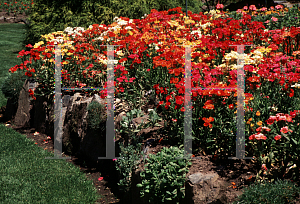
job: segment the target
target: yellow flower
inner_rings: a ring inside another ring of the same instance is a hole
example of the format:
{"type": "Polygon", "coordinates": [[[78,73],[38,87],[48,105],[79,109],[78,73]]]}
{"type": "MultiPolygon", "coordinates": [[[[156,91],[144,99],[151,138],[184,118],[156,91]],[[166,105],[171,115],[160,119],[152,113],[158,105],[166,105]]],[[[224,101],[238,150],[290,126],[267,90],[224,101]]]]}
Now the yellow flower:
{"type": "Polygon", "coordinates": [[[262,121],[260,121],[258,122],[257,123],[258,126],[262,126],[262,121]]]}
{"type": "Polygon", "coordinates": [[[253,127],[254,125],[252,122],[250,126],[253,127]]]}

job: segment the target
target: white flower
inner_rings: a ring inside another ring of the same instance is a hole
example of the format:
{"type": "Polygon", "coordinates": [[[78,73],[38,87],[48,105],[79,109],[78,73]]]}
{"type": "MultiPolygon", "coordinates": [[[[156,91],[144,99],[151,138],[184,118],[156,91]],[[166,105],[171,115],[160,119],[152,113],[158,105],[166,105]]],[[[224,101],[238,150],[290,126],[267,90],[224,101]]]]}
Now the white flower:
{"type": "Polygon", "coordinates": [[[130,26],[128,26],[124,28],[127,30],[132,29],[134,29],[130,26]]]}
{"type": "Polygon", "coordinates": [[[290,87],[300,88],[300,84],[297,83],[293,85],[290,87]]]}

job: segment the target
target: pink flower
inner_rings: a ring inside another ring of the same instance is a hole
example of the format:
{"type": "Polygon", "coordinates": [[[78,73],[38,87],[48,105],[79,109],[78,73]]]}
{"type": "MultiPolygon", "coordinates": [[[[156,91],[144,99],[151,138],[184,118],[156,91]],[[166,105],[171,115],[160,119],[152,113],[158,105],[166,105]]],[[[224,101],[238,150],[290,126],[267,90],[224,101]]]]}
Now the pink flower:
{"type": "Polygon", "coordinates": [[[271,19],[276,22],[277,20],[278,22],[278,18],[274,17],[271,18],[271,19]]]}
{"type": "Polygon", "coordinates": [[[250,4],[249,9],[253,11],[257,10],[257,9],[255,5],[251,5],[250,4]]]}
{"type": "Polygon", "coordinates": [[[99,177],[98,180],[99,181],[103,180],[103,177],[99,177]]]}
{"type": "Polygon", "coordinates": [[[248,8],[249,7],[245,6],[244,5],[243,10],[248,10],[248,8]]]}
{"type": "Polygon", "coordinates": [[[263,132],[264,131],[268,131],[267,132],[271,131],[271,129],[267,127],[262,127],[263,132]]]}
{"type": "Polygon", "coordinates": [[[133,59],[135,58],[138,58],[140,56],[136,54],[132,54],[127,57],[133,59]]]}
{"type": "Polygon", "coordinates": [[[281,139],[281,135],[276,135],[274,138],[276,141],[280,139],[281,139]]]}
{"type": "Polygon", "coordinates": [[[268,138],[266,136],[261,133],[256,135],[255,134],[255,139],[259,140],[263,139],[261,140],[265,140],[268,138]]]}
{"type": "Polygon", "coordinates": [[[264,22],[264,23],[268,24],[270,21],[268,20],[264,22]]]}
{"type": "Polygon", "coordinates": [[[266,164],[262,164],[262,169],[266,171],[267,171],[267,169],[266,164]]]}
{"type": "Polygon", "coordinates": [[[286,126],[282,128],[281,128],[280,132],[285,133],[289,132],[288,131],[288,127],[286,126]]]}
{"type": "Polygon", "coordinates": [[[235,12],[239,13],[242,13],[242,9],[239,9],[235,12]]]}
{"type": "Polygon", "coordinates": [[[224,5],[222,4],[217,4],[216,7],[218,9],[223,9],[224,7],[224,5]]]}
{"type": "Polygon", "coordinates": [[[265,11],[268,9],[265,7],[261,8],[260,10],[264,12],[265,11]]]}
{"type": "Polygon", "coordinates": [[[283,5],[277,5],[274,7],[278,10],[283,8],[283,5]]]}
{"type": "Polygon", "coordinates": [[[282,127],[280,131],[281,132],[286,134],[287,133],[290,131],[290,132],[294,132],[293,131],[288,129],[288,126],[284,126],[286,127],[282,127]]]}
{"type": "Polygon", "coordinates": [[[118,159],[114,158],[113,161],[116,161],[118,159]]]}

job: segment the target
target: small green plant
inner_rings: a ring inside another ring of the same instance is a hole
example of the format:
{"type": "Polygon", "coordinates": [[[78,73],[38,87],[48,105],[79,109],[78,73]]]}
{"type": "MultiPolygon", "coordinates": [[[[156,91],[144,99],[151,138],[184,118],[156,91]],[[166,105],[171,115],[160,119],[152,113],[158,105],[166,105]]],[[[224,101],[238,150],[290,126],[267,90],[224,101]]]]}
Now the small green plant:
{"type": "Polygon", "coordinates": [[[143,197],[146,193],[150,195],[149,200],[150,203],[161,203],[167,201],[173,201],[178,203],[180,198],[184,198],[184,184],[186,180],[186,174],[188,171],[191,164],[190,160],[186,159],[184,156],[184,152],[181,148],[182,144],[180,148],[176,147],[164,148],[159,152],[155,155],[154,154],[150,154],[145,167],[145,171],[140,173],[143,182],[136,185],[141,188],[141,197],[143,197]]]}
{"type": "Polygon", "coordinates": [[[122,134],[125,134],[130,137],[131,136],[135,134],[141,130],[142,126],[144,121],[142,121],[142,125],[136,126],[135,125],[133,121],[133,118],[140,117],[144,116],[141,110],[142,109],[134,109],[127,113],[126,112],[126,116],[123,116],[121,121],[120,122],[121,125],[120,130],[116,130],[118,131],[122,134]]]}
{"type": "Polygon", "coordinates": [[[26,77],[22,71],[16,71],[18,72],[10,73],[8,75],[3,82],[1,89],[3,93],[6,98],[11,98],[14,104],[17,104],[18,102],[19,95],[22,88],[27,77],[26,77]]]}
{"type": "Polygon", "coordinates": [[[295,186],[296,185],[290,182],[292,181],[284,180],[286,181],[278,180],[274,182],[276,183],[265,182],[253,184],[249,187],[245,189],[244,193],[237,199],[240,200],[233,203],[236,204],[244,204],[248,203],[255,204],[266,203],[270,204],[277,203],[284,204],[291,203],[295,203],[295,198],[300,195],[299,194],[299,188],[295,186]]]}
{"type": "Polygon", "coordinates": [[[87,118],[89,127],[96,130],[100,128],[100,125],[106,121],[105,106],[96,101],[92,101],[88,106],[87,108],[88,112],[88,114],[87,118]]]}
{"type": "Polygon", "coordinates": [[[143,156],[143,152],[139,151],[141,150],[141,146],[142,144],[140,140],[141,138],[136,137],[138,136],[133,136],[131,141],[132,143],[126,146],[122,143],[121,142],[120,147],[121,151],[120,156],[116,161],[116,168],[119,172],[120,179],[118,184],[121,191],[125,194],[130,190],[132,174],[134,170],[136,170],[142,156],[143,156]]]}

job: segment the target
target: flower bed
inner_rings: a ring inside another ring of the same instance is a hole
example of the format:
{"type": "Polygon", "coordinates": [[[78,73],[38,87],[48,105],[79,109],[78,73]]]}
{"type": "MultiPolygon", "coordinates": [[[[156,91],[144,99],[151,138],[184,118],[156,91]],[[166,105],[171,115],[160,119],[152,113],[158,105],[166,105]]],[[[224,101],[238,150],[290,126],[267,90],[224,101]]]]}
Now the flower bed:
{"type": "MultiPolygon", "coordinates": [[[[246,156],[252,156],[262,167],[259,178],[266,178],[270,179],[288,177],[295,179],[299,178],[299,119],[299,74],[300,70],[299,49],[300,27],[285,27],[274,30],[267,30],[263,22],[251,21],[252,16],[246,13],[242,14],[240,19],[233,19],[221,11],[212,11],[206,15],[189,13],[189,17],[185,17],[180,8],[175,8],[167,11],[158,12],[154,10],[148,15],[141,19],[116,18],[114,23],[110,25],[91,25],[88,29],[80,28],[70,28],[43,36],[41,41],[34,45],[28,45],[30,51],[21,51],[19,54],[24,63],[11,68],[11,72],[22,69],[27,76],[35,78],[40,85],[34,92],[30,89],[30,94],[34,100],[36,94],[53,96],[54,86],[54,42],[61,44],[62,48],[62,83],[64,87],[107,87],[106,77],[107,61],[107,49],[104,45],[121,45],[115,47],[115,78],[116,96],[127,100],[136,109],[135,101],[140,98],[149,90],[154,89],[156,96],[159,100],[158,108],[162,111],[161,117],[166,121],[165,127],[169,132],[167,141],[171,144],[182,144],[184,135],[184,110],[185,88],[184,83],[185,47],[180,45],[191,45],[192,71],[192,88],[205,87],[211,90],[192,90],[193,130],[193,152],[196,156],[200,151],[209,154],[215,154],[222,158],[234,156],[236,148],[236,90],[220,90],[216,88],[237,87],[237,59],[241,57],[245,58],[245,114],[246,156]],[[245,48],[245,54],[239,55],[234,45],[254,45],[245,48]]],[[[105,99],[107,92],[101,91],[101,97],[105,99]]],[[[284,13],[283,8],[277,8],[284,13]]]]}

